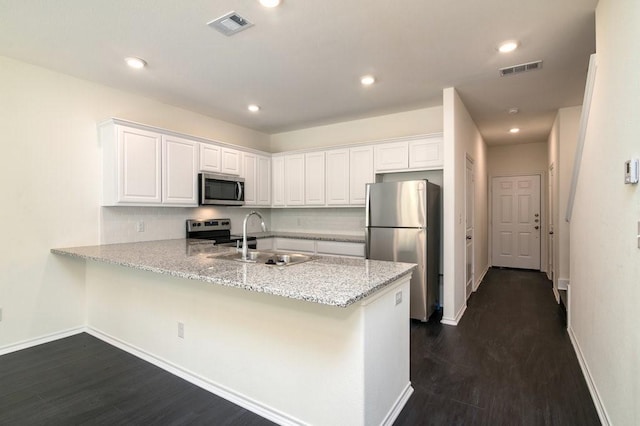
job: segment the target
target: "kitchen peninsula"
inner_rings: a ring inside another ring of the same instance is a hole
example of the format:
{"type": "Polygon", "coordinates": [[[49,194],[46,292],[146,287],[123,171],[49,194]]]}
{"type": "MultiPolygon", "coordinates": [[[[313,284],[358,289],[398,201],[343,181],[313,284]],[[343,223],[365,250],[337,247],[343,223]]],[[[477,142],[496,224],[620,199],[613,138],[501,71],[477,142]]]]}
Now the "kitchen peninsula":
{"type": "Polygon", "coordinates": [[[53,253],[86,260],[87,329],[94,335],[145,359],[227,399],[281,424],[347,424],[354,425],[391,424],[413,391],[409,379],[409,281],[414,265],[350,258],[315,256],[309,262],[281,267],[239,262],[220,258],[234,250],[182,239],[59,249],[52,249],[53,253]]]}

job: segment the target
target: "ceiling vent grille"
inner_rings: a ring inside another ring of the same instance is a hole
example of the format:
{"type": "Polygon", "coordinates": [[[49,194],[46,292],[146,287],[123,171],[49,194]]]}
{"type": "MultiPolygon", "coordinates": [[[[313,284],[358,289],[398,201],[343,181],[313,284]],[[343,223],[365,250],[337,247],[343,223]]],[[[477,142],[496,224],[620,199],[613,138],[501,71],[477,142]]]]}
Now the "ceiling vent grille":
{"type": "Polygon", "coordinates": [[[233,11],[222,16],[207,23],[208,26],[212,27],[226,36],[230,36],[246,29],[254,25],[253,24],[233,11]]]}
{"type": "Polygon", "coordinates": [[[542,60],[532,62],[499,69],[500,76],[505,76],[517,74],[529,71],[538,70],[542,68],[542,60]]]}

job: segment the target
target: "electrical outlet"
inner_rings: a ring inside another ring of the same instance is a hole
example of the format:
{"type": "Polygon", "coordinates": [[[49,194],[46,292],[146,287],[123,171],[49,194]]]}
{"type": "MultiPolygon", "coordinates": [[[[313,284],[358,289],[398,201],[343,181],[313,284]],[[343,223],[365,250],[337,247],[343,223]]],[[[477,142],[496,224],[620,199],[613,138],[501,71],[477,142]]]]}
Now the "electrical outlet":
{"type": "Polygon", "coordinates": [[[180,322],[178,322],[178,337],[184,339],[184,323],[180,322]]]}
{"type": "Polygon", "coordinates": [[[400,291],[395,294],[395,304],[396,306],[402,303],[402,291],[400,291]]]}
{"type": "Polygon", "coordinates": [[[145,230],[145,225],[144,221],[141,220],[137,222],[137,232],[144,232],[145,230]]]}

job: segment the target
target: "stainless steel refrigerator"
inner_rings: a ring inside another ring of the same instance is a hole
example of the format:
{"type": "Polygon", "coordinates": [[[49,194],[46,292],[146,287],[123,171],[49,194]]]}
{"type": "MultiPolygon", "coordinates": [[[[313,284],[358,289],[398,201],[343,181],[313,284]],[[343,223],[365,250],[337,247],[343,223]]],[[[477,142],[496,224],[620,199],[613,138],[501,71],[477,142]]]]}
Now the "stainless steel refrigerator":
{"type": "Polygon", "coordinates": [[[394,261],[419,264],[411,277],[410,317],[426,322],[435,309],[439,295],[440,205],[440,187],[426,180],[366,184],[366,255],[367,259],[394,261]]]}

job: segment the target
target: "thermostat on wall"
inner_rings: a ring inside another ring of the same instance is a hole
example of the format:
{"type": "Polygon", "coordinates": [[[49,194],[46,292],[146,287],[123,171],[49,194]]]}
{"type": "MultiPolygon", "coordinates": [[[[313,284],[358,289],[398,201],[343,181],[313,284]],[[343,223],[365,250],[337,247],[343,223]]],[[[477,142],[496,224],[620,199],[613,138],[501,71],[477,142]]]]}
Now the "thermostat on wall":
{"type": "Polygon", "coordinates": [[[625,184],[634,184],[638,183],[639,179],[639,158],[628,160],[625,163],[625,184]]]}

